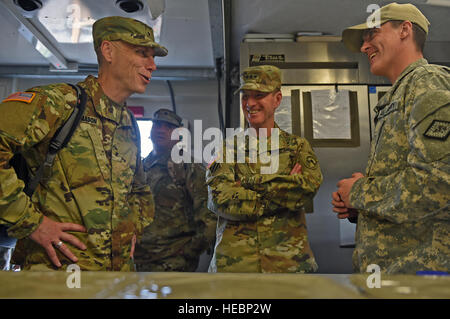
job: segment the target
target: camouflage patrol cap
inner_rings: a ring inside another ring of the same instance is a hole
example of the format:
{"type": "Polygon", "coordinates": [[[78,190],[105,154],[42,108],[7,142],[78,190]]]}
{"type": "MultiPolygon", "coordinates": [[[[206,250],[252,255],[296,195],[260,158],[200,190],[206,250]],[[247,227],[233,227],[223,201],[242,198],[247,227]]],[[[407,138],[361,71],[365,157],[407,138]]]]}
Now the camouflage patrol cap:
{"type": "Polygon", "coordinates": [[[342,34],[342,38],[344,43],[348,49],[354,52],[359,52],[363,42],[362,38],[364,30],[380,26],[386,22],[394,20],[405,21],[409,21],[417,25],[424,30],[427,35],[430,23],[424,15],[412,4],[399,4],[394,2],[380,8],[371,14],[364,23],[350,27],[344,30],[342,34]],[[376,21],[377,17],[379,17],[380,21],[376,21]],[[372,23],[372,26],[368,25],[372,23]]]}
{"type": "Polygon", "coordinates": [[[263,92],[272,92],[280,88],[281,88],[281,73],[280,69],[274,66],[270,65],[260,65],[246,68],[243,72],[241,76],[241,86],[233,93],[235,94],[241,90],[253,90],[263,92]]]}
{"type": "Polygon", "coordinates": [[[162,108],[156,111],[153,116],[152,121],[160,121],[168,123],[177,126],[175,127],[179,127],[183,126],[182,122],[182,118],[176,114],[176,113],[171,110],[162,108]]]}
{"type": "Polygon", "coordinates": [[[94,45],[95,51],[100,46],[103,40],[114,41],[121,40],[131,44],[136,45],[153,48],[156,56],[165,56],[168,54],[168,50],[164,47],[155,42],[153,30],[151,27],[140,21],[130,18],[118,16],[110,16],[112,17],[107,17],[97,20],[93,25],[92,36],[93,34],[94,45]]]}

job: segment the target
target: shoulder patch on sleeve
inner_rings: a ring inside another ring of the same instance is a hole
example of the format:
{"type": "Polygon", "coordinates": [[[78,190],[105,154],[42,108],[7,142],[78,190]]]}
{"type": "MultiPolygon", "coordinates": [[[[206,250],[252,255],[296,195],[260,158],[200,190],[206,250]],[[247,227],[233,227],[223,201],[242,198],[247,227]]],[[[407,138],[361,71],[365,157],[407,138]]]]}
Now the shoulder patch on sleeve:
{"type": "Polygon", "coordinates": [[[446,140],[450,134],[450,122],[442,120],[433,120],[433,121],[427,129],[423,135],[426,137],[442,140],[446,140]]]}
{"type": "Polygon", "coordinates": [[[222,162],[222,153],[220,150],[219,153],[215,153],[211,158],[211,159],[208,164],[206,168],[206,169],[210,169],[219,159],[219,162],[222,162]]]}
{"type": "Polygon", "coordinates": [[[12,94],[2,101],[2,102],[15,101],[23,102],[28,104],[32,102],[36,95],[36,93],[30,92],[17,92],[12,94]]]}
{"type": "Polygon", "coordinates": [[[318,168],[318,161],[316,157],[314,155],[310,154],[301,154],[300,160],[301,164],[308,168],[309,169],[314,170],[318,168]]]}
{"type": "Polygon", "coordinates": [[[216,155],[215,159],[214,157],[207,166],[207,170],[208,169],[215,163],[218,158],[216,155]]]}
{"type": "Polygon", "coordinates": [[[211,174],[215,174],[214,173],[220,165],[217,161],[213,161],[209,166],[208,164],[207,171],[208,169],[211,174]]]}

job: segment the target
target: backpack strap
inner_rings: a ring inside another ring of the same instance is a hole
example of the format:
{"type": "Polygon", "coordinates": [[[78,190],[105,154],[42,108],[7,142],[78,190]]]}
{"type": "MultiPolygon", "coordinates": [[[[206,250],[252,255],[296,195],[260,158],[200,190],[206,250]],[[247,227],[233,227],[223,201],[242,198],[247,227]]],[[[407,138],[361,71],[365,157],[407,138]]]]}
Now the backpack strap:
{"type": "MultiPolygon", "coordinates": [[[[128,109],[128,113],[131,118],[132,126],[135,132],[137,141],[137,148],[136,165],[136,169],[138,169],[138,161],[140,160],[141,152],[141,145],[140,130],[135,117],[133,113],[130,109],[128,109]]],[[[143,165],[143,161],[140,162],[142,162],[141,164],[143,165]]]]}
{"type": "Polygon", "coordinates": [[[41,180],[49,178],[49,173],[53,165],[54,160],[58,152],[67,145],[75,130],[78,126],[84,113],[87,97],[85,90],[81,87],[77,85],[68,84],[77,91],[77,104],[67,121],[56,131],[49,144],[49,147],[44,161],[37,170],[35,175],[31,177],[30,181],[26,185],[24,192],[31,197],[41,180]]]}

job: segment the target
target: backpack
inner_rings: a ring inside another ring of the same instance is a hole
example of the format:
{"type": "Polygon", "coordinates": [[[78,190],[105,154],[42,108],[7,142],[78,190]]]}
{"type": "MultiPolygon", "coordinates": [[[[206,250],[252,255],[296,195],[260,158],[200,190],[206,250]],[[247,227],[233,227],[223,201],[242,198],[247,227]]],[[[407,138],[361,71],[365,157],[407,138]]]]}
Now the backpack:
{"type": "MultiPolygon", "coordinates": [[[[23,155],[21,153],[17,153],[10,159],[9,163],[14,169],[18,178],[24,181],[25,184],[24,193],[31,198],[40,181],[49,177],[48,173],[52,166],[55,158],[58,152],[67,145],[80,122],[85,109],[87,99],[87,95],[84,89],[77,85],[68,84],[77,91],[77,104],[72,113],[65,123],[57,130],[50,141],[48,150],[44,161],[40,166],[34,175],[32,175],[23,155]]],[[[8,237],[6,231],[7,227],[3,225],[0,225],[0,246],[10,246],[13,239],[8,237]]]]}
{"type": "Polygon", "coordinates": [[[44,177],[49,178],[44,173],[48,171],[48,169],[52,167],[54,159],[59,151],[67,145],[80,122],[85,109],[85,105],[87,100],[87,96],[83,88],[77,85],[68,84],[71,86],[77,91],[77,104],[72,113],[65,123],[57,130],[50,141],[48,150],[45,159],[36,172],[34,176],[32,175],[22,154],[20,153],[15,154],[10,161],[10,165],[14,168],[18,177],[24,181],[25,185],[24,192],[30,197],[31,197],[39,183],[44,177]]]}

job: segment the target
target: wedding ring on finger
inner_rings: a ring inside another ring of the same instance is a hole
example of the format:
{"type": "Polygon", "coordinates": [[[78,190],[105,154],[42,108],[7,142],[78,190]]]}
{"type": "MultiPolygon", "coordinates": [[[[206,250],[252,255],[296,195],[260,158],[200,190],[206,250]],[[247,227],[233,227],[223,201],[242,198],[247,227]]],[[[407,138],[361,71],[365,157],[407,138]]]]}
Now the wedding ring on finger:
{"type": "Polygon", "coordinates": [[[60,248],[63,244],[62,240],[61,242],[60,240],[59,242],[55,244],[55,246],[56,248],[60,248]]]}

